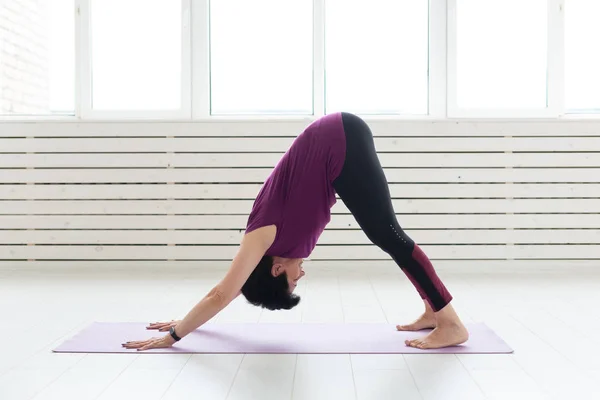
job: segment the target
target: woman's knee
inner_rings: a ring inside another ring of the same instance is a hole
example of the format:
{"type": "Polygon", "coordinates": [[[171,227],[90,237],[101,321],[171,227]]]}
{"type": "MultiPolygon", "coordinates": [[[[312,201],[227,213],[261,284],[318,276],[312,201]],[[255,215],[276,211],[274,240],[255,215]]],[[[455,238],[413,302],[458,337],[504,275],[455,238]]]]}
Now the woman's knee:
{"type": "Polygon", "coordinates": [[[368,229],[364,230],[366,235],[372,243],[380,248],[387,253],[397,256],[410,256],[414,247],[414,242],[402,229],[391,224],[380,226],[375,226],[368,229]]]}

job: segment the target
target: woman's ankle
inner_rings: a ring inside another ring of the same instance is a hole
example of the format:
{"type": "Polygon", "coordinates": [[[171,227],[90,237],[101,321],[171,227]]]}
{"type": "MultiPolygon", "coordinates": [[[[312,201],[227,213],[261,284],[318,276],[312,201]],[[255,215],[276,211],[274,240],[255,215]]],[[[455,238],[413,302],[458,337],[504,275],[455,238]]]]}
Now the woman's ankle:
{"type": "Polygon", "coordinates": [[[437,325],[439,326],[463,325],[459,317],[451,304],[447,304],[445,307],[435,313],[437,325]]]}

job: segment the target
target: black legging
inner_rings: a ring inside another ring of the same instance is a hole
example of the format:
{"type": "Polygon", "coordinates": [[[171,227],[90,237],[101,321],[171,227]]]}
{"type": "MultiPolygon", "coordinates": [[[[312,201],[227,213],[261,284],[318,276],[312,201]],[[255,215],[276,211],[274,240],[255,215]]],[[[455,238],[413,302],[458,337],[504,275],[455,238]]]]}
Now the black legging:
{"type": "Polygon", "coordinates": [[[376,245],[392,257],[414,285],[422,299],[426,300],[435,311],[441,310],[453,299],[435,272],[431,262],[419,247],[402,229],[397,221],[385,175],[377,155],[371,130],[363,120],[353,114],[342,113],[343,124],[346,138],[346,159],[341,173],[334,183],[335,190],[372,243],[376,245]]]}

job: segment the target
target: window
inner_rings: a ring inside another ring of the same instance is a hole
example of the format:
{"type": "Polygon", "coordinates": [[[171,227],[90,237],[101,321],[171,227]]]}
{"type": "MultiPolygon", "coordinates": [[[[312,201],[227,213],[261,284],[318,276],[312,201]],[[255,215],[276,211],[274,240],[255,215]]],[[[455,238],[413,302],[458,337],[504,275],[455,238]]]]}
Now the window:
{"type": "Polygon", "coordinates": [[[325,0],[325,91],[327,112],[340,111],[350,111],[368,114],[426,114],[428,98],[428,2],[411,0],[373,0],[367,1],[325,0]]]}
{"type": "MultiPolygon", "coordinates": [[[[455,77],[449,76],[449,79],[456,79],[454,101],[459,109],[545,109],[547,104],[548,0],[456,0],[456,30],[455,77]]],[[[453,54],[454,49],[449,48],[449,54],[453,54]]]]}
{"type": "Polygon", "coordinates": [[[313,31],[312,0],[283,1],[279,0],[219,0],[210,2],[210,54],[211,114],[311,114],[313,110],[313,31]]]}
{"type": "Polygon", "coordinates": [[[600,26],[597,21],[600,14],[600,0],[567,0],[565,11],[565,101],[567,110],[571,112],[600,112],[600,58],[597,51],[598,41],[600,37],[600,26]]]}
{"type": "Polygon", "coordinates": [[[92,108],[96,110],[126,111],[155,110],[178,110],[182,107],[182,1],[169,0],[91,0],[91,48],[92,108]]]}
{"type": "Polygon", "coordinates": [[[359,114],[440,118],[558,118],[570,114],[600,114],[600,60],[595,51],[600,33],[600,0],[115,0],[0,0],[0,119],[8,119],[67,115],[76,118],[204,119],[213,116],[300,116],[347,111],[359,114]]]}
{"type": "Polygon", "coordinates": [[[0,114],[9,115],[28,115],[73,114],[75,109],[75,17],[73,0],[40,1],[34,2],[22,0],[7,0],[0,3],[0,114]]]}

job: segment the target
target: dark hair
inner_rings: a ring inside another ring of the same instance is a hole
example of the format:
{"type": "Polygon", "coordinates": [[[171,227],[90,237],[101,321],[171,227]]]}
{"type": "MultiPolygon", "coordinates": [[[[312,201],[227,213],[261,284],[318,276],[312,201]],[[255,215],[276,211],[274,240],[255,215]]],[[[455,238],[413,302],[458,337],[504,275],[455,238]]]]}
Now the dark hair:
{"type": "Polygon", "coordinates": [[[288,310],[296,306],[300,301],[300,297],[289,292],[289,284],[287,280],[287,275],[285,272],[276,277],[272,275],[273,258],[269,256],[264,256],[251,274],[246,282],[243,286],[241,291],[249,303],[271,310],[286,309],[288,310]]]}

